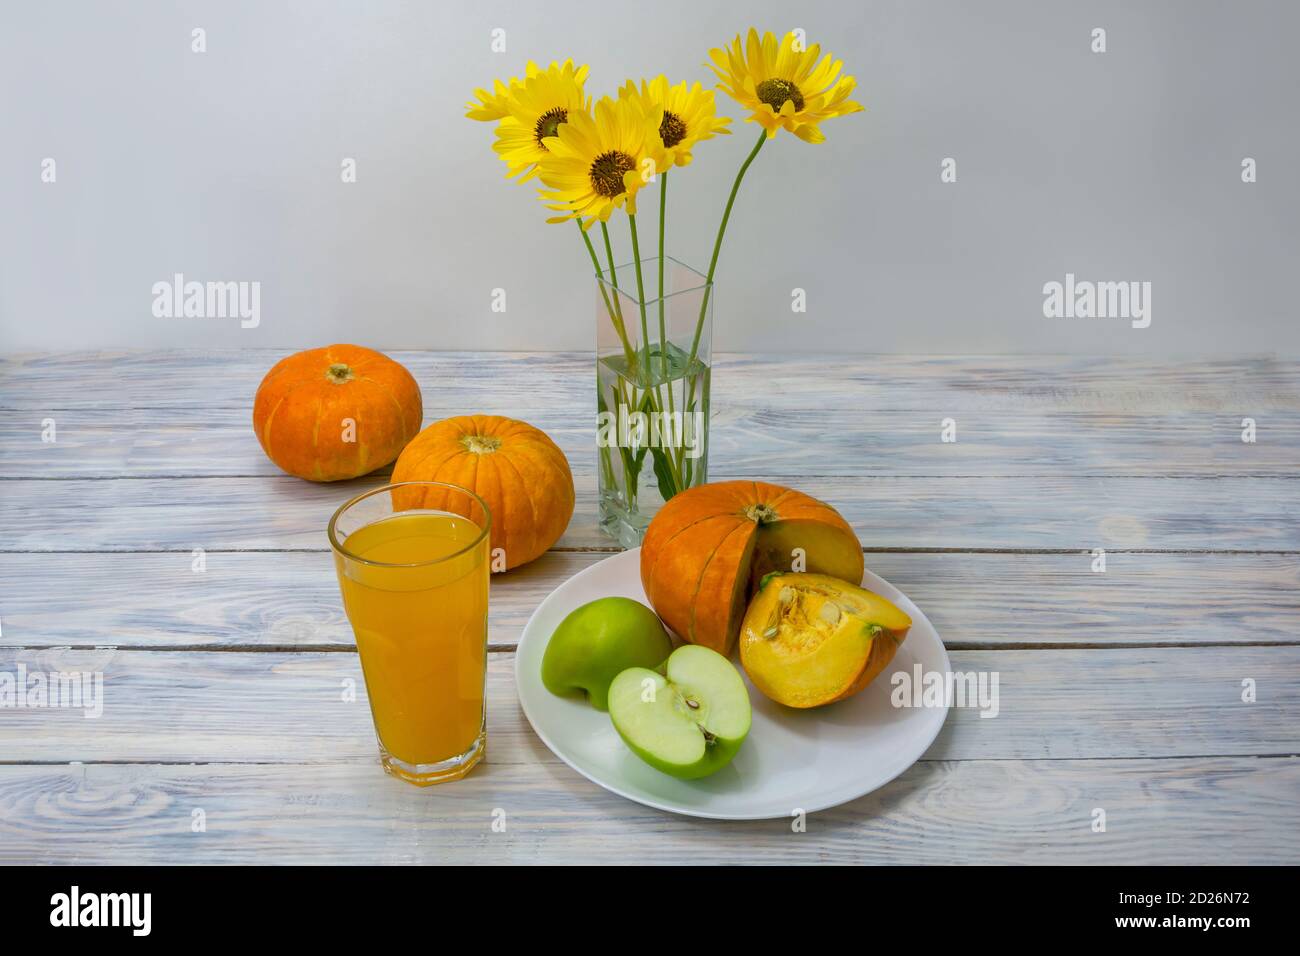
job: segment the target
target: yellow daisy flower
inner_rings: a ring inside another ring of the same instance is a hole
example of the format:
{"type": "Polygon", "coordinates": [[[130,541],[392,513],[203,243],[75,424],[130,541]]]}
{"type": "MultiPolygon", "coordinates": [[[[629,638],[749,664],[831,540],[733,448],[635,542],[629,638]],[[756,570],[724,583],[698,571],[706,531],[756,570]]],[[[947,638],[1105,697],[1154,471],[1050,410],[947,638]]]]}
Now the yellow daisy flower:
{"type": "Polygon", "coordinates": [[[544,138],[546,152],[539,162],[540,179],[550,189],[538,191],[551,209],[564,211],[565,215],[549,218],[548,222],[560,222],[579,217],[585,230],[597,220],[607,222],[614,209],[623,207],[633,216],[636,211],[636,193],[656,175],[669,168],[659,131],[664,111],[645,112],[638,99],[604,97],[596,104],[594,117],[585,113],[571,114],[553,137],[544,138]]]}
{"type": "Polygon", "coordinates": [[[644,112],[649,113],[658,108],[663,109],[663,117],[659,129],[668,163],[664,170],[671,166],[687,166],[692,160],[691,149],[697,141],[713,138],[715,133],[729,134],[729,118],[715,116],[714,92],[704,90],[698,81],[690,88],[685,81],[670,87],[666,76],[661,75],[648,83],[643,79],[639,90],[630,79],[619,92],[620,99],[638,99],[644,112]]]}
{"type": "MultiPolygon", "coordinates": [[[[508,86],[499,80],[494,80],[494,87],[492,92],[479,88],[474,91],[477,101],[470,101],[465,104],[467,118],[482,121],[494,121],[504,118],[508,113],[508,98],[511,92],[523,82],[518,78],[512,78],[508,86]]],[[[537,69],[535,63],[529,62],[527,66],[527,76],[533,76],[537,69]]]]}
{"type": "Polygon", "coordinates": [[[856,84],[852,76],[839,76],[842,63],[828,54],[818,62],[821,48],[817,44],[800,51],[796,50],[797,36],[793,32],[787,34],[778,46],[772,33],[766,33],[760,38],[756,30],[751,27],[744,45],[738,35],[728,48],[711,50],[712,68],[720,80],[718,86],[753,113],[747,120],[761,123],[770,139],[782,127],[811,144],[825,140],[819,126],[823,120],[863,110],[861,105],[848,99],[856,84]]]}
{"type": "Polygon", "coordinates": [[[557,130],[571,119],[572,115],[588,112],[591,100],[584,98],[583,86],[588,73],[588,66],[575,67],[570,59],[563,64],[553,63],[545,70],[537,70],[509,92],[503,101],[508,113],[499,122],[493,148],[508,166],[507,177],[521,176],[521,181],[530,179],[537,174],[537,165],[547,154],[546,138],[555,136],[557,130]]]}

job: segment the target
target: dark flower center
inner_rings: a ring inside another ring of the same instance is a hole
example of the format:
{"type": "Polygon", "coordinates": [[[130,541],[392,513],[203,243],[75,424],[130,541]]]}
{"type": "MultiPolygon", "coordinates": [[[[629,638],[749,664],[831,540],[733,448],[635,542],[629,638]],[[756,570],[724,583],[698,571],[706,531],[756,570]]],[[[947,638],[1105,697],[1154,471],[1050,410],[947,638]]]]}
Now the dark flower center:
{"type": "Polygon", "coordinates": [[[756,88],[757,95],[760,101],[771,106],[775,112],[779,113],[785,102],[792,100],[796,111],[803,110],[805,103],[804,98],[796,85],[788,80],[772,78],[762,81],[756,88]]]}
{"type": "Polygon", "coordinates": [[[665,110],[659,131],[663,144],[666,148],[670,148],[678,144],[687,136],[687,127],[684,121],[676,114],[665,110]]]}
{"type": "Polygon", "coordinates": [[[610,150],[598,156],[593,162],[589,171],[589,176],[594,189],[600,195],[607,198],[612,198],[625,193],[623,178],[625,173],[635,169],[635,160],[623,151],[610,150]]]}
{"type": "Polygon", "coordinates": [[[538,119],[535,128],[535,141],[540,148],[545,149],[543,138],[557,135],[558,127],[567,121],[567,109],[559,107],[548,110],[538,119]]]}

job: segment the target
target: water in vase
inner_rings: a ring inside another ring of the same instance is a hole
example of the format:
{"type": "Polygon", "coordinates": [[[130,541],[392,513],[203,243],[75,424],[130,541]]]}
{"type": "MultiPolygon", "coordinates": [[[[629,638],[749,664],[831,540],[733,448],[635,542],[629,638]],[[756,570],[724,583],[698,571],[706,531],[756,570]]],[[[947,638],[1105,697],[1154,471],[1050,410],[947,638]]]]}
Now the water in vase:
{"type": "Polygon", "coordinates": [[[638,547],[648,524],[661,505],[677,492],[706,482],[710,367],[670,341],[663,347],[656,343],[647,348],[600,356],[597,365],[597,437],[600,523],[602,530],[627,548],[638,547]]]}

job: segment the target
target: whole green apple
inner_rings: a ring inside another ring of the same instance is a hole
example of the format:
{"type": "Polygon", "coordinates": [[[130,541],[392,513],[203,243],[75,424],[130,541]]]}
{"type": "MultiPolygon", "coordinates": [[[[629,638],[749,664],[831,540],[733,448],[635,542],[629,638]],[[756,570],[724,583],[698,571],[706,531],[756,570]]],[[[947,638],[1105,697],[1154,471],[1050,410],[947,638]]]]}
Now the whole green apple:
{"type": "Polygon", "coordinates": [[[589,602],[570,613],[555,630],[545,650],[541,671],[543,684],[553,695],[566,696],[583,691],[593,706],[603,711],[608,709],[607,696],[610,683],[621,672],[632,667],[657,668],[672,652],[672,643],[656,614],[649,608],[634,600],[621,597],[608,597],[589,602]]]}

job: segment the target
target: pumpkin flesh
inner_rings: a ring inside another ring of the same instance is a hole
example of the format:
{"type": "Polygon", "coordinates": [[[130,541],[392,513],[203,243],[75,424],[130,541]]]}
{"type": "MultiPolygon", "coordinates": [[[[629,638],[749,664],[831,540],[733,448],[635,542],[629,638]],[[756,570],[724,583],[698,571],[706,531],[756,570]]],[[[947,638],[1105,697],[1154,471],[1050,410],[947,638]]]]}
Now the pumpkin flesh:
{"type": "Polygon", "coordinates": [[[827,575],[791,573],[770,575],[752,601],[742,624],[739,642],[741,661],[751,680],[760,691],[778,703],[797,708],[815,707],[847,698],[861,691],[888,665],[910,629],[911,618],[886,598],[827,575]]]}
{"type": "Polygon", "coordinates": [[[648,600],[667,625],[683,640],[704,645],[727,656],[733,650],[747,602],[763,576],[773,570],[789,570],[799,548],[808,569],[860,581],[863,569],[861,546],[851,527],[832,507],[795,490],[761,482],[730,481],[700,486],[674,496],[661,509],[649,526],[641,550],[641,577],[648,600]]]}

